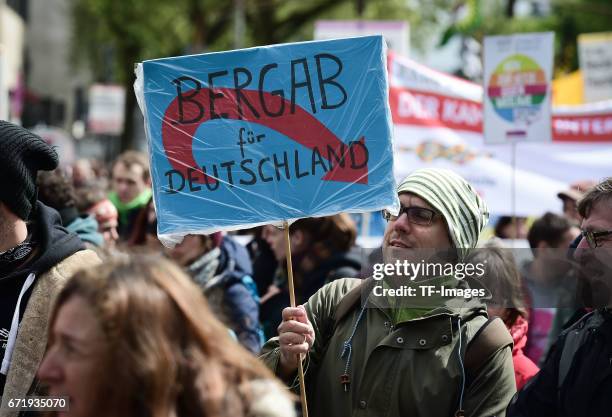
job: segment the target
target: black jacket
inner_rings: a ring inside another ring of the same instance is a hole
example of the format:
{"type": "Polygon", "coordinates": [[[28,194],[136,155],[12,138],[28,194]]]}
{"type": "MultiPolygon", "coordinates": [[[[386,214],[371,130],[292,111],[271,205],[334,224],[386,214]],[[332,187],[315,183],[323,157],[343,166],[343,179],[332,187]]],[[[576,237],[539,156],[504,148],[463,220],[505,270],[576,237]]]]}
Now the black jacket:
{"type": "MultiPolygon", "coordinates": [[[[0,261],[0,360],[4,355],[4,348],[19,295],[26,279],[30,273],[34,273],[37,277],[76,252],[85,248],[83,242],[74,234],[67,231],[62,225],[60,216],[57,211],[37,201],[32,219],[28,224],[29,239],[34,248],[29,260],[18,262],[0,261]]],[[[24,315],[33,286],[22,297],[20,308],[20,319],[24,315]]],[[[4,388],[4,375],[0,375],[0,394],[4,388]]]]}
{"type": "Polygon", "coordinates": [[[612,312],[605,310],[598,310],[584,317],[559,336],[540,372],[516,395],[508,408],[507,417],[600,417],[612,415],[612,312]]]}

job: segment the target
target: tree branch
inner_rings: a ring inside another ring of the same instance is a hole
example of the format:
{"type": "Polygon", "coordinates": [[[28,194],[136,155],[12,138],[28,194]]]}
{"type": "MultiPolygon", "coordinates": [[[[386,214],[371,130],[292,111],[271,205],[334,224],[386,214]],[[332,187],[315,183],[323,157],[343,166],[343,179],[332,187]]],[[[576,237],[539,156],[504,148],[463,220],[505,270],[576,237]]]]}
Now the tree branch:
{"type": "Polygon", "coordinates": [[[278,40],[282,40],[290,38],[291,34],[300,29],[307,23],[308,23],[321,14],[333,8],[346,1],[347,0],[324,0],[307,9],[300,10],[293,13],[283,20],[278,22],[276,29],[276,36],[278,40]]]}

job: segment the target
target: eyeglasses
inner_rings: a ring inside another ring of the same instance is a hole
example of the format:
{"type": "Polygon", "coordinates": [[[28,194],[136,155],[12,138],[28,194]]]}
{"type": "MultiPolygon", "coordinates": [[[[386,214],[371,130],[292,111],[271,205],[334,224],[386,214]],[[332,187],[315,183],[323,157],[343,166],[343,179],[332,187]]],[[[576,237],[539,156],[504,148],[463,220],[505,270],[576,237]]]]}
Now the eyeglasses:
{"type": "Polygon", "coordinates": [[[382,213],[385,220],[390,221],[395,221],[399,219],[403,215],[401,214],[406,214],[408,221],[411,223],[424,226],[429,226],[433,222],[434,218],[442,215],[432,210],[427,208],[414,206],[408,207],[402,206],[399,211],[398,215],[394,215],[389,211],[385,209],[382,213]]]}
{"type": "Polygon", "coordinates": [[[583,230],[580,234],[586,239],[588,246],[592,249],[596,248],[600,246],[601,242],[599,238],[606,236],[612,235],[612,230],[608,231],[604,231],[594,232],[593,231],[583,230]]]}

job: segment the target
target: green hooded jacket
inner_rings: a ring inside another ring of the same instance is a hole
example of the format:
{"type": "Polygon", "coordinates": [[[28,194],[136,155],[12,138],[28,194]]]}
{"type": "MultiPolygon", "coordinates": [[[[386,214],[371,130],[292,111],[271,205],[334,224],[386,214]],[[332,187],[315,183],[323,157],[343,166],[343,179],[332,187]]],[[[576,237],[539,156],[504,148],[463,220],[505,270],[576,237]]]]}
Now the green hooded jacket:
{"type": "MultiPolygon", "coordinates": [[[[375,307],[362,309],[358,304],[335,325],[335,309],[344,295],[360,284],[360,280],[347,278],[334,281],[320,289],[304,306],[315,332],[315,340],[304,366],[309,413],[313,417],[401,417],[452,417],[462,407],[467,417],[504,416],[506,407],[516,390],[511,345],[500,348],[489,357],[479,369],[465,370],[467,380],[464,387],[461,407],[460,402],[463,380],[462,364],[467,346],[487,319],[485,307],[478,301],[467,301],[461,309],[444,306],[438,307],[417,318],[393,325],[391,310],[375,307]],[[354,330],[348,366],[347,352],[341,357],[345,341],[349,339],[354,330]],[[347,392],[339,377],[348,373],[350,380],[347,392]]],[[[278,338],[273,338],[264,345],[262,359],[270,369],[277,373],[280,355],[278,338]]],[[[297,379],[293,383],[293,388],[298,388],[297,379]]]]}

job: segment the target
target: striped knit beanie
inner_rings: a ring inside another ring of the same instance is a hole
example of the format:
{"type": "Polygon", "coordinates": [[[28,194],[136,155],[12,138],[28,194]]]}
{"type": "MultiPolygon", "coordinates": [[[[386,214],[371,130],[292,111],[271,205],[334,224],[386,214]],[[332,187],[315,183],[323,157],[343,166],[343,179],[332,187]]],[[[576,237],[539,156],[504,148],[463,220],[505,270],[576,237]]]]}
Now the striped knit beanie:
{"type": "Polygon", "coordinates": [[[58,165],[59,160],[56,151],[38,136],[21,127],[0,119],[0,176],[2,183],[0,190],[0,200],[16,215],[23,220],[28,219],[37,199],[36,184],[37,170],[54,170],[58,165]]]}
{"type": "Polygon", "coordinates": [[[489,214],[486,204],[470,184],[457,174],[449,170],[434,168],[415,170],[398,185],[398,194],[405,193],[412,193],[422,198],[442,214],[448,226],[449,235],[461,259],[470,251],[468,250],[476,246],[480,233],[488,222],[489,214]]]}

